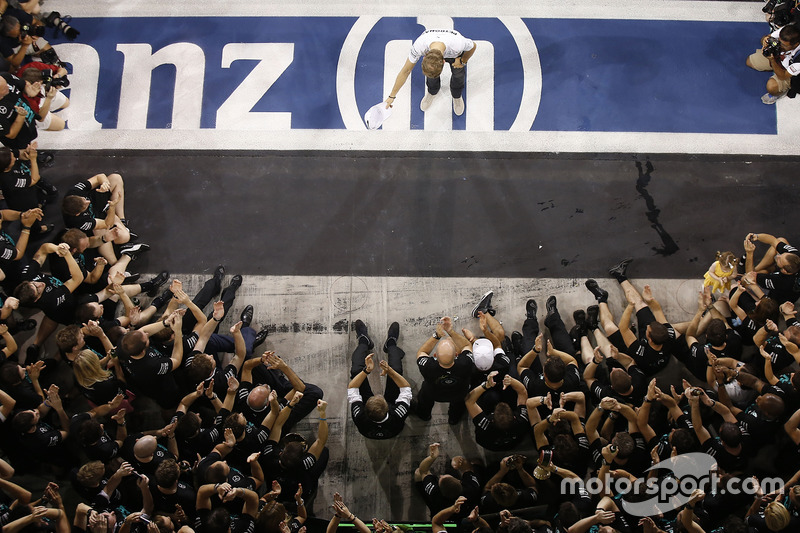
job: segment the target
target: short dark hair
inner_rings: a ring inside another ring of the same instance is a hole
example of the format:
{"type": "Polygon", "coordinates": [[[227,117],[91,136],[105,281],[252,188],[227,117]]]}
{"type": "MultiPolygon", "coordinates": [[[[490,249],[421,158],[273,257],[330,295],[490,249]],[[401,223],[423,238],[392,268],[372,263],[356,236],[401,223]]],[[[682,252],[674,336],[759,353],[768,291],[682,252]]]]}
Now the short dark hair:
{"type": "Polygon", "coordinates": [[[19,19],[11,15],[8,14],[3,16],[2,21],[2,30],[4,35],[8,35],[8,33],[17,27],[20,23],[19,19]]]}
{"type": "Polygon", "coordinates": [[[21,74],[21,79],[32,84],[43,80],[43,76],[42,72],[36,68],[26,68],[21,74]]]}
{"type": "Polygon", "coordinates": [[[156,469],[155,474],[155,479],[158,486],[164,488],[168,488],[173,487],[180,477],[180,467],[174,459],[170,458],[161,462],[156,469]]]}
{"type": "Polygon", "coordinates": [[[627,432],[619,432],[612,438],[612,443],[617,446],[618,452],[617,457],[621,459],[629,458],[633,453],[635,449],[635,442],[631,435],[627,432]]]}
{"type": "Polygon", "coordinates": [[[451,476],[443,476],[439,478],[439,487],[443,497],[448,502],[455,502],[460,495],[462,494],[463,488],[461,481],[451,476]]]}
{"type": "Polygon", "coordinates": [[[216,507],[207,514],[205,521],[202,525],[202,531],[205,533],[228,533],[231,525],[231,518],[229,512],[223,507],[216,507]]]}
{"type": "Polygon", "coordinates": [[[213,364],[209,358],[194,356],[186,371],[187,377],[191,383],[196,384],[207,379],[211,374],[213,370],[213,364]]]}
{"type": "Polygon", "coordinates": [[[679,454],[688,453],[694,451],[696,444],[695,435],[693,431],[686,428],[678,428],[672,433],[671,443],[679,454]]]}
{"type": "Polygon", "coordinates": [[[80,333],[81,327],[75,324],[71,324],[62,329],[56,336],[56,341],[58,349],[62,352],[65,353],[71,352],[77,345],[78,335],[80,333]]]}
{"type": "Polygon", "coordinates": [[[76,248],[80,245],[80,241],[84,238],[88,238],[86,233],[76,228],[71,228],[64,233],[61,238],[63,242],[68,244],[72,248],[76,248]]]}
{"type": "Polygon", "coordinates": [[[11,164],[12,152],[9,147],[0,147],[0,169],[4,170],[8,168],[11,164]]]}
{"type": "Polygon", "coordinates": [[[719,436],[723,443],[733,448],[737,447],[741,444],[742,438],[741,428],[736,424],[729,422],[723,422],[719,429],[719,436]]]}
{"type": "Polygon", "coordinates": [[[19,370],[20,366],[19,364],[13,361],[7,361],[0,366],[0,381],[5,385],[9,386],[17,384],[22,381],[19,370]]]}
{"type": "Polygon", "coordinates": [[[16,414],[12,420],[12,426],[15,431],[20,434],[27,433],[31,428],[35,426],[34,419],[34,414],[30,411],[22,411],[16,414]]]}
{"type": "Polygon", "coordinates": [[[79,431],[79,438],[83,446],[88,446],[100,440],[104,432],[102,425],[94,418],[84,421],[81,425],[79,431]]]}
{"type": "Polygon", "coordinates": [[[70,195],[65,197],[62,201],[62,209],[63,213],[69,216],[76,216],[84,211],[84,202],[85,198],[81,196],[75,195],[70,195]]]}
{"type": "Polygon", "coordinates": [[[622,371],[611,372],[609,378],[612,389],[619,394],[623,394],[629,391],[632,385],[632,380],[627,371],[622,370],[622,371]]]}
{"type": "Polygon", "coordinates": [[[303,454],[306,452],[303,443],[294,441],[286,444],[280,454],[280,461],[283,467],[288,470],[292,470],[300,466],[302,462],[303,454]]]}
{"type": "Polygon", "coordinates": [[[649,324],[650,328],[650,338],[652,342],[656,344],[661,345],[665,343],[669,340],[669,335],[667,327],[663,324],[654,321],[649,324]]]}
{"type": "Polygon", "coordinates": [[[123,337],[121,341],[120,340],[119,349],[120,355],[127,358],[133,355],[136,355],[144,351],[146,344],[142,332],[136,330],[127,332],[123,337]]]}
{"type": "Polygon", "coordinates": [[[178,438],[186,440],[195,435],[200,430],[201,426],[199,416],[195,413],[190,411],[180,417],[175,426],[175,433],[178,438]]]}
{"type": "Polygon", "coordinates": [[[224,422],[224,429],[231,429],[235,438],[238,439],[242,436],[245,430],[246,426],[246,420],[243,424],[240,417],[240,413],[232,413],[227,416],[224,422]]]}
{"type": "Polygon", "coordinates": [[[563,360],[557,357],[549,357],[544,364],[544,376],[551,382],[556,383],[561,381],[564,379],[566,371],[566,365],[563,360]]]}
{"type": "Polygon", "coordinates": [[[90,303],[94,302],[88,302],[80,305],[76,307],[75,314],[75,319],[77,322],[84,323],[96,319],[94,310],[90,303]]]}
{"type": "Polygon", "coordinates": [[[800,30],[793,24],[789,24],[782,27],[779,34],[780,39],[787,41],[793,44],[800,43],[800,30]]]}
{"type": "Polygon", "coordinates": [[[33,283],[29,281],[26,281],[19,284],[14,291],[14,295],[19,301],[22,306],[30,307],[36,300],[37,292],[33,283]]]}
{"type": "Polygon", "coordinates": [[[216,462],[210,466],[206,472],[206,482],[215,484],[222,483],[226,481],[227,477],[224,466],[221,462],[216,462]]]}
{"type": "Polygon", "coordinates": [[[514,420],[514,414],[508,403],[504,402],[499,402],[495,407],[493,414],[493,420],[497,428],[502,431],[507,431],[512,427],[514,420]]]}
{"type": "Polygon", "coordinates": [[[715,318],[710,321],[706,330],[706,339],[712,346],[720,346],[726,342],[727,337],[726,326],[723,320],[715,318]]]}
{"type": "Polygon", "coordinates": [[[512,486],[506,483],[495,483],[490,490],[492,496],[496,503],[502,508],[510,508],[517,502],[518,496],[517,490],[512,486]]]}

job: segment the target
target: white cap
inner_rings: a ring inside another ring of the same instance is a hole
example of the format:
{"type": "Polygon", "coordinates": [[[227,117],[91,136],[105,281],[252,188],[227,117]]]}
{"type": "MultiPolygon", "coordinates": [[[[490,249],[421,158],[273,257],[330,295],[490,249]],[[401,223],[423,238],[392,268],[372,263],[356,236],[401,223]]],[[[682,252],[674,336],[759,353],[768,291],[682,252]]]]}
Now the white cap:
{"type": "Polygon", "coordinates": [[[478,369],[482,371],[486,371],[490,369],[494,362],[494,349],[491,341],[485,338],[481,338],[476,340],[473,344],[472,350],[475,364],[478,369]]]}
{"type": "Polygon", "coordinates": [[[378,129],[382,124],[392,113],[392,108],[386,108],[386,103],[382,102],[371,107],[365,114],[364,118],[366,126],[371,130],[378,129]]]}

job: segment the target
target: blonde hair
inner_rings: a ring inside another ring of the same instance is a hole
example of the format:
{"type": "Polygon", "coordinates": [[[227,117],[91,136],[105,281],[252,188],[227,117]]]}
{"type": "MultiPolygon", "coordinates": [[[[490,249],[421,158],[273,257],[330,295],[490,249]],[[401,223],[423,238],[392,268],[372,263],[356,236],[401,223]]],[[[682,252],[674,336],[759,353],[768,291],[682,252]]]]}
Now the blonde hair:
{"type": "Polygon", "coordinates": [[[104,381],[112,377],[111,372],[105,369],[100,365],[100,361],[96,353],[89,349],[84,349],[78,354],[73,363],[73,370],[77,381],[79,385],[87,389],[92,388],[95,383],[104,381]]]}
{"type": "Polygon", "coordinates": [[[425,54],[422,63],[422,70],[424,75],[429,78],[434,78],[439,77],[443,69],[444,61],[442,52],[438,50],[432,49],[425,54]]]}
{"type": "Polygon", "coordinates": [[[768,528],[772,531],[780,531],[788,526],[790,521],[790,515],[787,509],[781,503],[775,502],[771,502],[766,506],[764,513],[765,522],[768,528]]]}
{"type": "Polygon", "coordinates": [[[738,261],[736,256],[732,252],[728,251],[724,252],[717,251],[716,255],[716,259],[719,263],[722,266],[729,269],[733,269],[736,265],[738,261]]]}

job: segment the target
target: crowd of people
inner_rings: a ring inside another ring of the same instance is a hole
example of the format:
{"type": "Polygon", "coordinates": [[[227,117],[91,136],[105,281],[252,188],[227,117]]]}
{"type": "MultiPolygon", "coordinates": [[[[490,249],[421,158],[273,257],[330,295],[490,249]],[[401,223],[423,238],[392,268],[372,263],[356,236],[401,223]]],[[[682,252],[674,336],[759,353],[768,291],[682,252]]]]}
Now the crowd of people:
{"type": "MultiPolygon", "coordinates": [[[[96,174],[60,193],[40,176],[39,165],[53,163],[36,149],[37,129],[62,130],[68,100],[59,93],[68,73],[39,31],[38,1],[1,2],[0,54],[7,63],[0,88],[0,160],[3,203],[0,212],[0,451],[0,524],[4,533],[87,531],[93,533],[293,533],[325,527],[331,533],[343,522],[363,533],[395,531],[390,517],[362,519],[335,493],[330,521],[315,518],[318,483],[329,461],[327,407],[321,387],[303,380],[277,353],[257,350],[269,333],[252,327],[254,308],[247,305],[232,328],[220,330],[243,279],[236,274],[223,289],[226,271],[221,264],[193,297],[166,270],[144,282],[129,266],[151,247],[139,241],[125,210],[125,183],[120,173],[96,174]],[[20,480],[29,472],[54,479],[42,491],[33,491],[20,480]],[[44,223],[45,211],[60,203],[63,231],[44,223]],[[308,416],[317,429],[311,440],[291,429],[308,416]],[[33,342],[21,355],[16,337],[36,329],[33,342]],[[78,505],[65,505],[67,489],[77,494],[78,505]],[[53,336],[57,350],[45,348],[53,336]]],[[[488,292],[472,310],[480,330],[456,329],[454,319],[444,316],[417,351],[416,362],[422,381],[416,392],[404,376],[399,322],[390,324],[379,361],[366,323],[357,319],[347,396],[353,427],[366,439],[392,439],[402,432],[409,415],[428,422],[436,402],[447,403],[449,424],[471,420],[478,446],[507,455],[495,465],[461,455],[439,462],[441,443],[430,443],[410,481],[429,509],[433,533],[451,524],[463,531],[514,533],[754,532],[800,532],[800,329],[794,304],[800,295],[800,252],[781,237],[760,233],[745,236],[742,253],[722,253],[706,274],[691,321],[671,323],[649,286],[639,288],[628,278],[629,259],[609,269],[618,288],[590,279],[584,283],[597,304],[574,311],[569,329],[560,315],[556,294],[545,300],[543,328],[536,300],[529,300],[520,330],[508,335],[488,292]],[[711,459],[704,480],[688,492],[659,498],[668,481],[682,486],[689,474],[676,465],[683,456],[703,475],[703,456],[711,459]],[[372,391],[369,374],[378,368],[387,381],[382,395],[372,391]],[[608,303],[609,290],[621,290],[627,306],[613,310],[608,303]],[[772,478],[782,478],[779,488],[764,489],[772,478]],[[640,511],[656,495],[652,513],[640,511]]],[[[475,48],[471,40],[451,53],[443,41],[462,37],[438,33],[407,62],[393,92],[398,91],[417,59],[432,49],[439,62],[426,76],[437,77],[445,61],[461,72],[475,48]]],[[[777,72],[764,103],[772,103],[788,89],[780,57],[793,58],[799,42],[793,28],[773,36],[783,48],[752,67],[777,72]]],[[[428,83],[427,106],[439,87],[428,83]]]]}

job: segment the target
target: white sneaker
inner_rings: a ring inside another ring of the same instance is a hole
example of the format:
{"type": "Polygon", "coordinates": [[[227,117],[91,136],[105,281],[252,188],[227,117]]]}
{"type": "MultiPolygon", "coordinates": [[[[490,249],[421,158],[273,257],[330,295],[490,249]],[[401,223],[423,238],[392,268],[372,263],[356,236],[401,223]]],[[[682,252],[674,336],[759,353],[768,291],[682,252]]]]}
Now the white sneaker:
{"type": "Polygon", "coordinates": [[[462,96],[457,99],[453,99],[453,108],[455,115],[460,116],[464,113],[465,108],[465,104],[462,96]]]}
{"type": "Polygon", "coordinates": [[[767,93],[761,97],[761,101],[765,104],[770,105],[775,104],[779,99],[783,97],[783,94],[779,95],[773,95],[769,93],[767,93]]]}
{"type": "Polygon", "coordinates": [[[436,95],[432,95],[426,90],[424,98],[421,100],[420,105],[420,109],[424,112],[429,108],[433,100],[436,95]]]}

